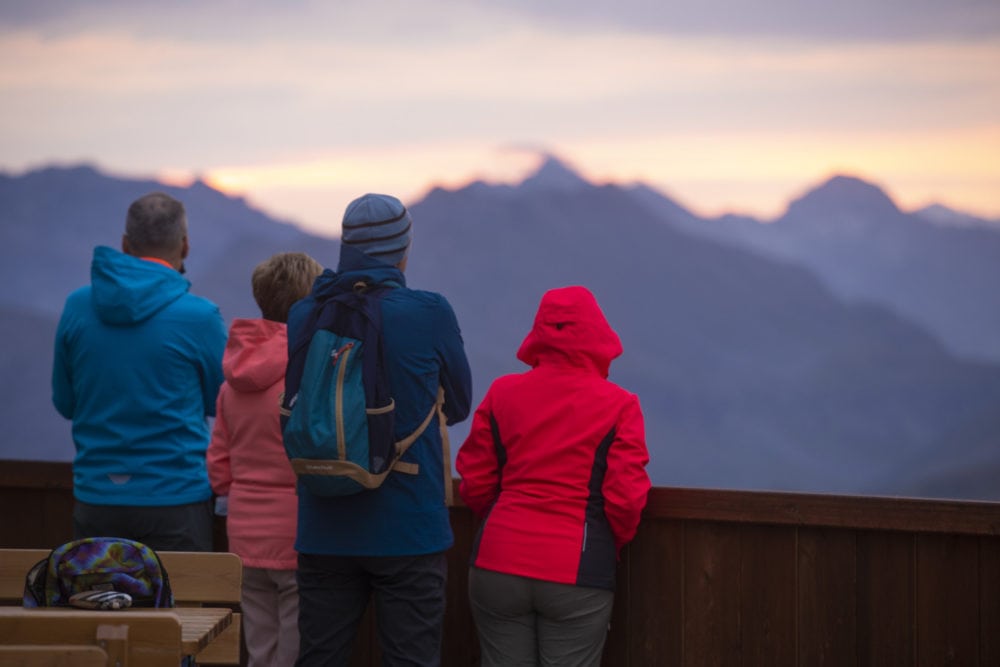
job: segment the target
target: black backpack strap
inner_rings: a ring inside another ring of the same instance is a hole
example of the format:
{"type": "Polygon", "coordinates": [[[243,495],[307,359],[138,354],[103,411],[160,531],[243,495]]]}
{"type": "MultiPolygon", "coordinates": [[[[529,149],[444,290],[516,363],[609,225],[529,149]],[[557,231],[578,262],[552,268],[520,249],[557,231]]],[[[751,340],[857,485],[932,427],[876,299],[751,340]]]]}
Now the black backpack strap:
{"type": "Polygon", "coordinates": [[[49,558],[45,557],[31,567],[26,575],[22,603],[26,607],[43,607],[47,606],[45,590],[47,574],[47,570],[49,558]]]}
{"type": "MultiPolygon", "coordinates": [[[[296,331],[295,339],[289,339],[289,354],[285,377],[285,391],[281,393],[279,409],[282,429],[291,413],[291,403],[298,392],[304,370],[307,353],[314,332],[319,329],[330,329],[364,340],[373,338],[369,332],[339,330],[338,323],[341,319],[336,310],[347,308],[364,313],[365,329],[381,330],[380,299],[386,291],[400,285],[394,281],[385,281],[381,283],[371,283],[361,278],[351,286],[325,295],[321,299],[313,295],[314,302],[300,329],[296,331]]],[[[375,397],[366,397],[373,405],[375,397]]],[[[385,356],[379,351],[379,357],[385,356]]]]}

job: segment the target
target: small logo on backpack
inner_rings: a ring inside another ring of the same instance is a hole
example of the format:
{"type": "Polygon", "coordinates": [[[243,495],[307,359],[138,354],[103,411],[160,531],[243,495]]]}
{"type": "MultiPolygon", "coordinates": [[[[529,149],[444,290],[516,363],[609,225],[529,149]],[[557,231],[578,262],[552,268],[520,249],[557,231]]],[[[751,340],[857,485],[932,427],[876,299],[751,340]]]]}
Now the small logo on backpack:
{"type": "Polygon", "coordinates": [[[349,342],[342,347],[334,351],[331,355],[331,365],[336,366],[341,356],[349,352],[353,348],[354,344],[353,342],[349,342]]]}

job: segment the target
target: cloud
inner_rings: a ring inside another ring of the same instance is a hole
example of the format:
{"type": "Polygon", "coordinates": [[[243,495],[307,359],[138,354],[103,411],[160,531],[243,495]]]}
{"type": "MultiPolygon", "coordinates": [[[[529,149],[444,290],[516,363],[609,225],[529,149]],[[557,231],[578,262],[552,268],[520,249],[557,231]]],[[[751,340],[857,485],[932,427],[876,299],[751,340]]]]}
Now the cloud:
{"type": "MultiPolygon", "coordinates": [[[[798,182],[809,182],[836,163],[807,153],[829,150],[839,164],[857,165],[848,148],[880,165],[878,146],[894,149],[930,174],[934,165],[947,164],[984,192],[996,181],[985,155],[996,155],[996,109],[1000,108],[1000,36],[950,40],[923,29],[921,39],[887,40],[846,39],[808,39],[823,21],[789,0],[737,4],[710,0],[679,12],[677,3],[597,2],[562,2],[465,3],[301,0],[283,4],[262,1],[74,2],[55,0],[51,3],[0,3],[0,84],[5,109],[0,118],[0,167],[19,169],[49,161],[88,160],[119,172],[214,173],[230,187],[284,188],[290,206],[302,192],[289,178],[330,190],[356,172],[369,179],[384,173],[387,186],[411,192],[431,181],[456,182],[476,174],[476,159],[491,165],[497,146],[533,145],[564,154],[586,167],[704,188],[712,183],[730,204],[738,168],[755,173],[743,178],[759,190],[765,175],[784,196],[795,169],[798,182]],[[940,154],[948,137],[960,137],[951,161],[904,144],[933,145],[940,154]],[[759,26],[785,27],[778,38],[759,26]],[[979,165],[980,178],[960,164],[979,165]]],[[[939,27],[976,18],[984,34],[993,30],[993,3],[912,1],[912,17],[900,16],[900,25],[940,18],[939,27]]],[[[843,0],[859,19],[878,24],[890,11],[905,14],[897,0],[862,7],[857,0],[843,0]]],[[[840,4],[822,11],[841,13],[840,4]]]]}
{"type": "Polygon", "coordinates": [[[1000,3],[990,0],[762,0],[754,3],[743,0],[618,0],[612,3],[605,0],[509,0],[503,3],[481,0],[452,3],[439,0],[414,3],[403,0],[343,0],[333,3],[316,0],[239,0],[178,0],[167,4],[156,0],[50,0],[32,3],[0,2],[0,26],[58,32],[84,28],[127,29],[138,34],[239,39],[260,39],[276,32],[349,39],[352,33],[377,27],[385,36],[399,39],[432,41],[472,29],[475,35],[499,24],[514,23],[575,32],[616,29],[636,33],[676,36],[771,37],[840,41],[977,38],[1000,35],[1000,3]]]}
{"type": "Polygon", "coordinates": [[[5,91],[6,109],[0,124],[6,135],[42,147],[58,132],[67,150],[170,139],[202,167],[241,160],[280,159],[282,153],[403,144],[464,141],[556,143],[598,136],[609,138],[669,132],[713,133],[731,128],[767,132],[776,128],[803,131],[940,128],[991,123],[1000,104],[1000,42],[902,44],[841,46],[760,40],[666,39],[617,33],[569,35],[519,28],[459,47],[446,43],[415,50],[392,42],[313,42],[277,37],[243,44],[187,43],[165,38],[143,39],[115,33],[43,38],[28,32],[0,37],[0,86],[5,91]]]}
{"type": "MultiPolygon", "coordinates": [[[[1000,3],[989,0],[842,0],[835,2],[819,0],[762,0],[754,2],[742,0],[618,0],[612,3],[605,0],[511,0],[504,5],[545,24],[593,30],[615,26],[630,31],[648,34],[731,37],[772,37],[838,41],[960,38],[994,36],[1000,34],[1000,3]]],[[[475,0],[481,7],[493,4],[487,0],[475,0]]]]}

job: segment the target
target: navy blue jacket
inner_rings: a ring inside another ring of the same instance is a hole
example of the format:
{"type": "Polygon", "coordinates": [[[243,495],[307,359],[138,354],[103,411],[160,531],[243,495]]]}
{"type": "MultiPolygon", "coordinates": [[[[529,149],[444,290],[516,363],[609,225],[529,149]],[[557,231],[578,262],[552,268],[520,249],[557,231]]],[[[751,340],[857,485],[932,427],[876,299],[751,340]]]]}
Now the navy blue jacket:
{"type": "MultiPolygon", "coordinates": [[[[471,375],[458,323],[450,304],[440,294],[406,288],[402,272],[344,245],[337,273],[328,269],[318,278],[310,295],[293,306],[288,319],[289,341],[294,340],[317,299],[363,278],[370,283],[392,281],[402,286],[389,291],[382,299],[382,326],[389,376],[396,405],[395,427],[397,440],[416,430],[433,406],[439,385],[445,390],[444,410],[450,425],[466,419],[471,407],[471,375]]],[[[330,497],[313,496],[299,484],[299,509],[296,548],[300,553],[354,556],[393,556],[426,554],[444,551],[454,543],[445,502],[443,457],[440,431],[433,421],[401,459],[419,465],[418,476],[392,472],[380,488],[348,496],[330,497]]]]}

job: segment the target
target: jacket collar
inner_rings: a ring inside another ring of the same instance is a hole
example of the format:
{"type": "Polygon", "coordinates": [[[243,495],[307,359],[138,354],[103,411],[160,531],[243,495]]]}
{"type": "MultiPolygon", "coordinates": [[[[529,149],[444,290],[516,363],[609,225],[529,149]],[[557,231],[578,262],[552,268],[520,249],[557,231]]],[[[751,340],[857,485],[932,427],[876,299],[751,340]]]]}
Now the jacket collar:
{"type": "Polygon", "coordinates": [[[354,248],[346,245],[341,245],[340,260],[337,272],[326,269],[317,280],[314,286],[314,291],[319,297],[329,291],[342,291],[347,283],[352,285],[360,280],[373,284],[393,283],[395,287],[405,287],[405,277],[399,269],[373,258],[354,248]]]}

